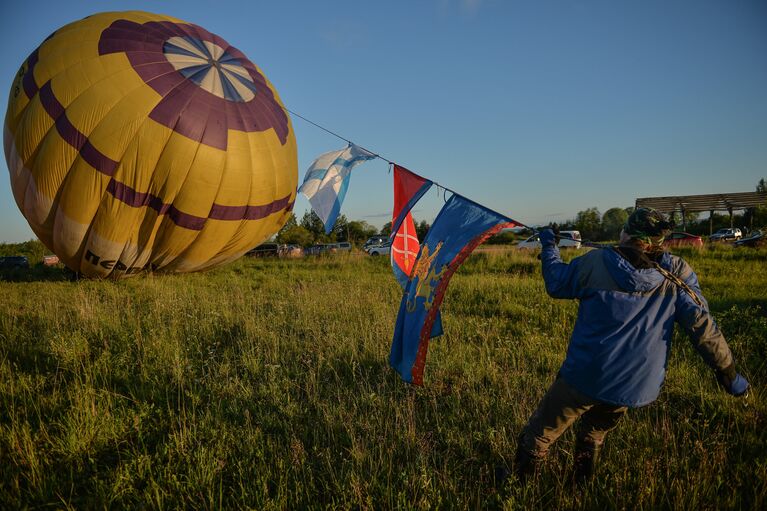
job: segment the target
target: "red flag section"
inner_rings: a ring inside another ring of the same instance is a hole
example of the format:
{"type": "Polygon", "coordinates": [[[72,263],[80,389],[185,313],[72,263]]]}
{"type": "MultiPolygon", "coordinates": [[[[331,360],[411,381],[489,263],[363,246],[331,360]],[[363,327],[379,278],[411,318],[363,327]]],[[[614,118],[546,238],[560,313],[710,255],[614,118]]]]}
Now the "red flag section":
{"type": "Polygon", "coordinates": [[[429,188],[432,182],[421,177],[398,165],[394,164],[393,180],[394,184],[394,204],[392,222],[392,244],[390,253],[392,265],[395,275],[404,288],[407,283],[420,247],[413,220],[410,211],[413,206],[429,188]]]}
{"type": "Polygon", "coordinates": [[[415,204],[428,190],[433,182],[413,173],[407,169],[396,164],[393,164],[394,170],[393,174],[394,182],[394,205],[392,223],[392,234],[397,233],[406,216],[415,204]]]}
{"type": "Polygon", "coordinates": [[[390,251],[392,263],[399,281],[401,276],[396,270],[402,272],[405,282],[409,278],[414,263],[417,257],[420,246],[417,236],[414,222],[409,211],[401,224],[399,231],[395,234],[390,251]]]}

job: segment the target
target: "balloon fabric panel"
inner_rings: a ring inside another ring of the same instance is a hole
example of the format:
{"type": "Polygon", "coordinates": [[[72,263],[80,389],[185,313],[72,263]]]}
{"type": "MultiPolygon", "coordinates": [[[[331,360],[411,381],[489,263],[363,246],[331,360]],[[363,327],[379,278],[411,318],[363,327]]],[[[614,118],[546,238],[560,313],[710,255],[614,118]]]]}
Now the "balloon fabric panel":
{"type": "Polygon", "coordinates": [[[200,27],[170,17],[138,12],[100,13],[63,27],[49,36],[25,61],[12,85],[4,129],[4,143],[15,200],[35,233],[71,268],[91,276],[120,277],[148,267],[156,270],[195,271],[231,261],[276,232],[287,219],[294,203],[297,177],[296,143],[290,122],[273,87],[247,57],[220,37],[200,27]]]}

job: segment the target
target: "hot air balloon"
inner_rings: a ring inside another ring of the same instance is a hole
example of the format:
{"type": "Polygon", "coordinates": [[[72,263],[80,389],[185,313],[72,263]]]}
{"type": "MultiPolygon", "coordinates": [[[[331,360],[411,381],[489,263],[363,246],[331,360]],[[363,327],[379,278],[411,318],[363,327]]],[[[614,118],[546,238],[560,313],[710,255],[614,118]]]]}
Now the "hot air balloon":
{"type": "Polygon", "coordinates": [[[166,16],[140,12],[99,13],[68,25],[51,34],[24,62],[12,85],[4,128],[4,146],[15,200],[34,232],[68,267],[87,276],[119,278],[146,269],[182,272],[202,270],[232,261],[277,231],[287,219],[294,204],[297,181],[296,143],[290,120],[275,90],[263,74],[245,55],[220,37],[196,25],[166,16]]]}

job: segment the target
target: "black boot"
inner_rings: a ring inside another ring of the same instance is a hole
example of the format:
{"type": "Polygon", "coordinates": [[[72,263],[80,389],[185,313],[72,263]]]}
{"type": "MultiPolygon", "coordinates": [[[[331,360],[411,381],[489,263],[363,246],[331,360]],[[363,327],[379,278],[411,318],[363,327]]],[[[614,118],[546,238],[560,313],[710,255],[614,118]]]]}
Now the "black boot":
{"type": "Polygon", "coordinates": [[[523,483],[532,475],[534,474],[538,465],[539,459],[525,450],[522,445],[521,438],[520,439],[515,456],[514,465],[514,471],[519,481],[523,483]]]}
{"type": "Polygon", "coordinates": [[[579,485],[582,485],[590,481],[594,475],[596,469],[599,452],[599,446],[589,442],[581,441],[577,441],[574,455],[573,476],[573,482],[579,485]]]}
{"type": "Polygon", "coordinates": [[[494,470],[494,483],[496,490],[501,491],[505,486],[510,477],[511,473],[505,465],[497,465],[494,470]]]}

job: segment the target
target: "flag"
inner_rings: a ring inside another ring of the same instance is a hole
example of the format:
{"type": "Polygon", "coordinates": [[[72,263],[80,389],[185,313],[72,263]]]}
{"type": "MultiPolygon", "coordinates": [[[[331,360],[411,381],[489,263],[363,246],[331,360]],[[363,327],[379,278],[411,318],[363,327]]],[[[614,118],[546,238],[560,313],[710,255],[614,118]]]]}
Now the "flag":
{"type": "Polygon", "coordinates": [[[409,211],[401,223],[399,230],[393,237],[390,252],[391,265],[395,276],[403,288],[406,288],[411,272],[419,251],[420,246],[414,222],[409,211]]]}
{"type": "Polygon", "coordinates": [[[390,254],[392,266],[397,279],[404,289],[408,280],[419,249],[419,242],[410,210],[432,185],[431,181],[425,179],[394,163],[393,179],[394,201],[390,238],[392,243],[390,254]]]}
{"type": "Polygon", "coordinates": [[[400,226],[409,213],[412,208],[431,186],[433,182],[415,174],[407,169],[394,163],[394,206],[391,233],[393,235],[398,232],[400,226]]]}
{"type": "MultiPolygon", "coordinates": [[[[419,251],[420,246],[414,222],[410,211],[413,206],[430,187],[432,182],[421,177],[398,165],[394,164],[393,180],[394,184],[394,206],[393,210],[390,259],[394,274],[404,291],[409,281],[412,269],[419,251]]],[[[438,312],[431,333],[432,338],[442,335],[443,331],[440,316],[438,312]]]]}
{"type": "Polygon", "coordinates": [[[307,171],[303,183],[298,191],[304,194],[309,201],[313,210],[324,223],[326,234],[329,234],[333,227],[337,218],[348,187],[350,172],[356,165],[376,157],[373,153],[353,144],[349,144],[345,149],[322,154],[314,161],[307,171]]]}
{"type": "Polygon", "coordinates": [[[455,193],[442,208],[421,245],[420,251],[400,305],[390,355],[390,364],[406,382],[422,385],[423,372],[431,332],[450,279],[457,269],[473,250],[487,238],[504,228],[509,228],[517,225],[514,221],[455,193]]]}

